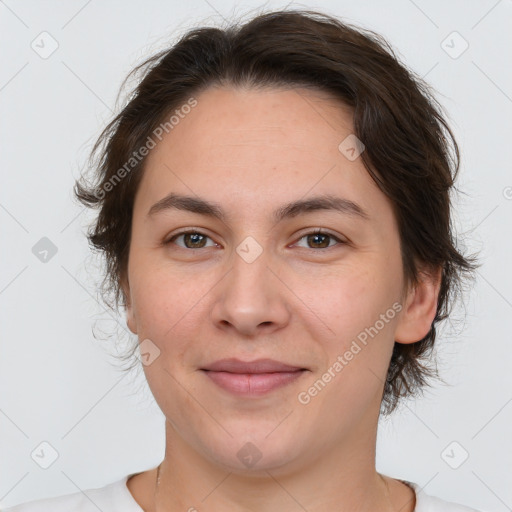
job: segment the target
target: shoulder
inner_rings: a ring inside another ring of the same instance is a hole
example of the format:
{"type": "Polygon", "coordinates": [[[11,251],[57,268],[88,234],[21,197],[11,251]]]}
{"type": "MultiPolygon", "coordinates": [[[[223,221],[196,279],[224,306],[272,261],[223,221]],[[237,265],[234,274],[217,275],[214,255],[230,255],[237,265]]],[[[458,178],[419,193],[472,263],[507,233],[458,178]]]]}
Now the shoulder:
{"type": "Polygon", "coordinates": [[[464,505],[452,502],[446,501],[442,499],[425,493],[419,485],[413,482],[402,480],[402,482],[413,488],[416,494],[416,506],[414,512],[482,512],[464,505]]]}
{"type": "Polygon", "coordinates": [[[111,483],[101,488],[90,489],[70,494],[55,497],[36,500],[24,503],[3,510],[0,512],[98,512],[98,510],[105,512],[116,512],[120,510],[124,512],[143,512],[135,500],[131,495],[126,485],[127,480],[132,475],[127,475],[121,479],[111,483]]]}

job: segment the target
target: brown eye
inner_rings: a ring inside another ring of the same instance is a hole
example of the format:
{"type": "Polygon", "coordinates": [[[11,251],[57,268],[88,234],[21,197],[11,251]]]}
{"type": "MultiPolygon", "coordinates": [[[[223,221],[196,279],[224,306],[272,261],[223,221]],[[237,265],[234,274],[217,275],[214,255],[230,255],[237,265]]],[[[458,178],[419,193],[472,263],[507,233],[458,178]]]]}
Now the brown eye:
{"type": "Polygon", "coordinates": [[[172,243],[177,239],[183,237],[183,245],[177,244],[180,247],[186,249],[201,249],[206,247],[206,241],[209,237],[201,232],[195,231],[185,231],[187,232],[182,232],[175,235],[172,238],[165,242],[166,245],[172,243]]]}
{"type": "Polygon", "coordinates": [[[323,249],[333,247],[330,244],[331,241],[335,241],[339,243],[336,245],[344,244],[344,242],[330,233],[318,230],[310,233],[308,233],[301,237],[300,240],[305,239],[307,240],[308,247],[305,248],[314,249],[323,249]]]}

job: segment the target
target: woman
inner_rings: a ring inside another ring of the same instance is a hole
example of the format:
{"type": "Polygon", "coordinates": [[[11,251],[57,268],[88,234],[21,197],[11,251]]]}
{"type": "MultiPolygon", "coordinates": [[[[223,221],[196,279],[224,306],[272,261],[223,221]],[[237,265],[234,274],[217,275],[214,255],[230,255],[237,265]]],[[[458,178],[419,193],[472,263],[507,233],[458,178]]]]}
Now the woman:
{"type": "Polygon", "coordinates": [[[449,305],[465,274],[471,275],[477,264],[456,251],[451,230],[450,194],[458,168],[458,148],[438,106],[424,84],[402,66],[382,38],[313,11],[277,11],[260,15],[241,26],[227,29],[204,28],[191,31],[174,46],[145,62],[146,73],[125,108],[106,128],[95,147],[99,157],[94,184],[77,183],[76,194],[83,204],[100,209],[89,239],[107,258],[106,288],[125,309],[129,329],[137,335],[141,361],[152,393],[166,418],[166,451],[158,468],[128,476],[103,488],[12,507],[11,512],[60,511],[297,511],[469,511],[473,509],[426,495],[418,484],[377,473],[375,466],[378,415],[392,413],[402,399],[422,389],[436,373],[421,359],[433,349],[437,323],[447,317],[449,305]]]}

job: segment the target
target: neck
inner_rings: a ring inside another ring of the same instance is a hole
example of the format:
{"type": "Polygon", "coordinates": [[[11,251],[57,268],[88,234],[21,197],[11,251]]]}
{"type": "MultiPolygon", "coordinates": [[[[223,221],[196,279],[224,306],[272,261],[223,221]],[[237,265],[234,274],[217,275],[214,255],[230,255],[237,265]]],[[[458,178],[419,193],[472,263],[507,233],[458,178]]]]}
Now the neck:
{"type": "Polygon", "coordinates": [[[166,453],[159,472],[159,481],[155,491],[156,512],[194,511],[208,512],[227,510],[234,512],[246,512],[256,510],[263,512],[275,511],[290,512],[304,509],[313,512],[332,510],[339,512],[357,511],[362,512],[377,510],[384,512],[399,510],[403,512],[412,511],[411,504],[397,502],[397,497],[390,492],[390,482],[397,482],[376,472],[375,463],[376,423],[370,432],[353,429],[354,435],[346,437],[342,443],[336,443],[337,448],[283,466],[243,472],[227,467],[222,467],[206,459],[180,436],[167,421],[166,426],[166,453]]]}

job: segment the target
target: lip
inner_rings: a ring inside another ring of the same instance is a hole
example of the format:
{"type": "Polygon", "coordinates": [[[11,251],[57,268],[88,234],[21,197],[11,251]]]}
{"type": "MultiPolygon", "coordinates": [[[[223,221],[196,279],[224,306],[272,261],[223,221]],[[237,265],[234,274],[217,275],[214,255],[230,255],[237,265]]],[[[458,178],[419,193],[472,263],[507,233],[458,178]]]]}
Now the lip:
{"type": "Polygon", "coordinates": [[[225,372],[243,374],[256,374],[282,372],[293,372],[299,370],[305,370],[306,368],[296,366],[292,366],[272,359],[259,359],[252,361],[245,362],[236,358],[228,358],[219,360],[201,369],[209,371],[225,372]]]}
{"type": "Polygon", "coordinates": [[[206,368],[202,368],[201,371],[218,386],[231,393],[240,396],[248,397],[253,396],[257,397],[282,387],[291,383],[298,379],[308,370],[304,368],[289,365],[270,359],[263,359],[247,362],[232,358],[217,361],[206,368]]]}

